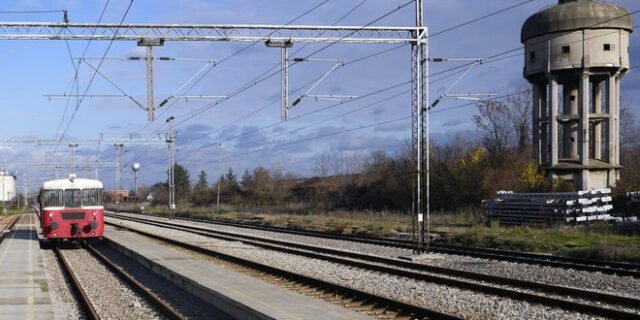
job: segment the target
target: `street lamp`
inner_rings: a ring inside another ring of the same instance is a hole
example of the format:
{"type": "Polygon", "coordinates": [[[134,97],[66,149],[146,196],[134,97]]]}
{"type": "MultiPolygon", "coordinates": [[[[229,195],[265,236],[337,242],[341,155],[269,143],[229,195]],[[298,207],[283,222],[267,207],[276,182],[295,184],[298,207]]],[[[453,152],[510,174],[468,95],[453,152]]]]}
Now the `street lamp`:
{"type": "Polygon", "coordinates": [[[137,203],[139,198],[138,187],[138,182],[137,184],[138,176],[138,171],[139,171],[141,167],[140,163],[134,162],[131,167],[134,173],[134,191],[136,198],[136,203],[137,203]]]}

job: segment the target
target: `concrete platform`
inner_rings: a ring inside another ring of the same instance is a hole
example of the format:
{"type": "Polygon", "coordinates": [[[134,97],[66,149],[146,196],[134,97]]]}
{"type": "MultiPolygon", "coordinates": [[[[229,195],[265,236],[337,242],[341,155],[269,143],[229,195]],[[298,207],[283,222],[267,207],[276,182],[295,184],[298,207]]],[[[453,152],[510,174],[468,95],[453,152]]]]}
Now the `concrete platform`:
{"type": "Polygon", "coordinates": [[[198,259],[184,252],[168,247],[144,237],[110,227],[105,227],[105,237],[115,243],[116,249],[131,257],[158,274],[206,302],[234,317],[240,319],[369,319],[367,316],[327,302],[302,295],[240,273],[234,272],[215,265],[210,262],[198,259]]]}
{"type": "Polygon", "coordinates": [[[0,246],[0,319],[53,319],[53,314],[50,297],[36,230],[37,217],[32,214],[25,214],[21,220],[15,225],[13,230],[4,234],[4,238],[0,246]]]}

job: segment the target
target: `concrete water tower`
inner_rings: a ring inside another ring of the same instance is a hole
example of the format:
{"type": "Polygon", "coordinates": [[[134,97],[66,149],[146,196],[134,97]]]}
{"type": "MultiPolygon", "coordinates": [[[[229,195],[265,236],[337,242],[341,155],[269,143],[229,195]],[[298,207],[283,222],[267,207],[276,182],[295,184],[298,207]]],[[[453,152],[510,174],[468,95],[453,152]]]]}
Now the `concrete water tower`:
{"type": "Polygon", "coordinates": [[[562,180],[571,184],[576,191],[610,187],[615,185],[620,170],[619,151],[620,80],[629,69],[629,35],[632,30],[631,16],[623,7],[610,3],[604,3],[587,0],[560,0],[558,5],[543,10],[529,17],[522,27],[521,40],[525,47],[525,60],[524,75],[532,85],[533,110],[532,133],[534,157],[553,181],[562,180]]]}

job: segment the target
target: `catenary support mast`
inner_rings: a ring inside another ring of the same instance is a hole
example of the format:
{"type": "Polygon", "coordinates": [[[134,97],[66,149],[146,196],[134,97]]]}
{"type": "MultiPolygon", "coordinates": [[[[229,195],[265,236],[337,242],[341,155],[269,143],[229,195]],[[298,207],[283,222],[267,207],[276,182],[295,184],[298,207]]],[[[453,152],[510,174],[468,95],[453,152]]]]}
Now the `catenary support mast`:
{"type": "Polygon", "coordinates": [[[413,214],[413,253],[421,253],[425,251],[429,243],[425,239],[425,234],[428,224],[425,220],[425,212],[428,220],[428,171],[427,162],[428,150],[426,150],[427,123],[428,117],[426,106],[426,102],[428,98],[427,83],[427,31],[423,23],[423,0],[416,0],[416,28],[414,32],[415,41],[412,45],[411,59],[412,105],[412,141],[411,145],[414,167],[412,216],[413,214]]]}

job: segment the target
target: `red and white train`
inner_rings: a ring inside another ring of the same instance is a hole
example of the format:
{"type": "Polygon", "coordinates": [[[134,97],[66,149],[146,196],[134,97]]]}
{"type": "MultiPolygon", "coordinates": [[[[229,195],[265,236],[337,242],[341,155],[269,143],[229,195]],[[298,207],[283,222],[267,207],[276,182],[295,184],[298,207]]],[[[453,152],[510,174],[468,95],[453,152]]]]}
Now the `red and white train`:
{"type": "Polygon", "coordinates": [[[68,179],[53,180],[44,182],[40,190],[39,198],[41,225],[43,236],[48,239],[75,239],[98,238],[103,236],[104,227],[103,186],[99,180],[85,179],[79,179],[72,173],[68,179]]]}

